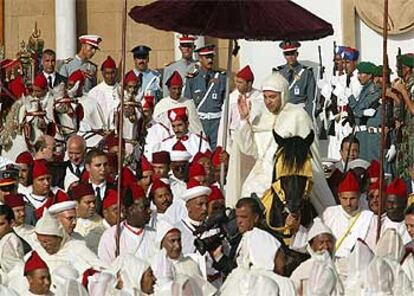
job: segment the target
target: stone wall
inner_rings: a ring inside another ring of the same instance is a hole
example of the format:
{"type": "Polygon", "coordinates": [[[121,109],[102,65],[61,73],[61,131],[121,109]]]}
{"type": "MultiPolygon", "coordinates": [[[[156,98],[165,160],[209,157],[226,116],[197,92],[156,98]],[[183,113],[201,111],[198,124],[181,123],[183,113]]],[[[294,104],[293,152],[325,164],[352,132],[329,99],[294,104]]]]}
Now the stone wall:
{"type": "MultiPolygon", "coordinates": [[[[21,40],[27,41],[34,27],[36,21],[38,26],[41,31],[41,37],[45,42],[45,48],[55,48],[55,11],[54,0],[5,0],[5,31],[6,57],[13,57],[19,49],[19,44],[21,40]]],[[[101,50],[97,52],[92,60],[99,65],[109,54],[119,63],[121,58],[122,16],[122,1],[110,0],[77,0],[77,29],[78,35],[87,34],[97,34],[102,36],[101,50]]],[[[146,25],[138,24],[128,16],[126,41],[127,53],[127,69],[131,69],[134,65],[130,50],[137,45],[146,44],[152,48],[150,56],[150,67],[160,69],[174,59],[174,33],[161,31],[146,25]]],[[[222,69],[226,69],[227,57],[227,41],[213,38],[206,38],[206,43],[215,43],[218,47],[217,66],[222,69]]],[[[128,0],[128,10],[137,5],[147,5],[152,0],[128,0]]],[[[235,59],[234,67],[238,67],[238,59],[235,59]]]]}

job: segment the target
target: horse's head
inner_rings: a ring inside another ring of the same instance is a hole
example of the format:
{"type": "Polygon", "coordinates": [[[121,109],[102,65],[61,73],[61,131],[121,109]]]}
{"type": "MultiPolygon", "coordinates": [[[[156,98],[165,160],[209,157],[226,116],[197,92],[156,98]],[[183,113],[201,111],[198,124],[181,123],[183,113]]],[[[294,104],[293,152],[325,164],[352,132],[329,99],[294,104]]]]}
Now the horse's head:
{"type": "Polygon", "coordinates": [[[53,123],[47,117],[46,112],[40,99],[33,97],[29,96],[26,100],[25,105],[26,111],[22,122],[23,130],[26,142],[29,147],[34,144],[41,135],[47,134],[54,135],[55,128],[53,123]]]}
{"type": "Polygon", "coordinates": [[[60,134],[65,137],[74,133],[78,130],[80,120],[82,120],[83,116],[83,109],[76,98],[68,93],[65,89],[65,85],[62,83],[51,91],[51,95],[53,96],[53,110],[54,118],[58,128],[60,134]]]}
{"type": "Polygon", "coordinates": [[[298,213],[303,210],[305,203],[309,198],[312,187],[312,169],[310,148],[314,139],[314,132],[312,131],[304,138],[297,136],[286,138],[281,137],[273,130],[273,135],[278,147],[275,157],[275,164],[272,187],[284,207],[284,211],[291,213],[298,213]]]}

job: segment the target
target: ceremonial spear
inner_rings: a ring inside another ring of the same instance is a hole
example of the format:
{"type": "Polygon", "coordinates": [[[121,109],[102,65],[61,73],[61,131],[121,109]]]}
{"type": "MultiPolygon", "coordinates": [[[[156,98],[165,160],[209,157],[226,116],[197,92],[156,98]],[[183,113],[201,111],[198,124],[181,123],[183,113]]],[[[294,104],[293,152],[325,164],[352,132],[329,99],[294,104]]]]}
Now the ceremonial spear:
{"type": "Polygon", "coordinates": [[[124,96],[124,81],[126,62],[125,63],[126,51],[126,38],[127,16],[127,0],[123,0],[122,21],[122,29],[121,62],[121,83],[120,106],[120,110],[118,126],[118,172],[117,195],[117,204],[118,210],[117,214],[116,235],[116,256],[119,256],[120,252],[120,237],[121,231],[120,227],[121,217],[121,201],[122,179],[123,157],[122,141],[123,137],[123,130],[124,96]]]}
{"type": "Polygon", "coordinates": [[[388,0],[384,0],[383,21],[383,57],[382,80],[382,91],[381,114],[381,127],[380,156],[380,182],[379,186],[380,194],[380,201],[377,216],[378,216],[377,229],[377,233],[376,240],[378,241],[380,237],[381,233],[381,215],[383,208],[383,192],[384,166],[384,156],[385,136],[386,138],[385,129],[385,107],[387,83],[388,60],[387,53],[388,24],[388,0]]]}

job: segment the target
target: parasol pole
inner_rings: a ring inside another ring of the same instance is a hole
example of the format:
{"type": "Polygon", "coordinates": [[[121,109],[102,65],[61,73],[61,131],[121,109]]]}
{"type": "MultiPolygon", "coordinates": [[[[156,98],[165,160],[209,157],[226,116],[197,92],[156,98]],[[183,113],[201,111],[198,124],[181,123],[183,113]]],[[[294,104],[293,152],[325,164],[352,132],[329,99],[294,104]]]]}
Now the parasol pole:
{"type": "Polygon", "coordinates": [[[381,215],[383,208],[383,194],[384,164],[384,156],[385,136],[386,138],[385,129],[385,106],[387,83],[388,60],[387,53],[388,24],[388,0],[384,0],[383,25],[383,61],[382,84],[382,92],[381,115],[381,128],[380,159],[380,182],[379,186],[380,194],[380,200],[379,207],[377,215],[378,216],[377,229],[377,233],[376,240],[378,241],[380,237],[381,233],[381,215]]]}
{"type": "Polygon", "coordinates": [[[117,203],[118,211],[117,215],[116,234],[116,256],[119,256],[120,252],[120,233],[121,211],[122,170],[123,166],[123,151],[122,147],[123,131],[123,124],[124,102],[124,80],[126,64],[125,57],[126,59],[126,39],[127,17],[127,9],[128,5],[127,0],[123,0],[122,21],[122,28],[121,63],[121,84],[120,107],[119,115],[118,132],[118,172],[117,195],[117,203]]]}
{"type": "MultiPolygon", "coordinates": [[[[226,82],[225,97],[223,115],[224,124],[222,132],[223,132],[222,137],[222,145],[224,150],[226,149],[227,145],[227,139],[228,131],[227,133],[228,125],[229,100],[230,88],[230,81],[232,70],[232,57],[233,45],[233,41],[231,38],[228,42],[228,52],[227,61],[226,78],[226,82]]],[[[220,185],[222,190],[224,189],[225,177],[225,166],[223,162],[221,162],[220,165],[220,185]]]]}

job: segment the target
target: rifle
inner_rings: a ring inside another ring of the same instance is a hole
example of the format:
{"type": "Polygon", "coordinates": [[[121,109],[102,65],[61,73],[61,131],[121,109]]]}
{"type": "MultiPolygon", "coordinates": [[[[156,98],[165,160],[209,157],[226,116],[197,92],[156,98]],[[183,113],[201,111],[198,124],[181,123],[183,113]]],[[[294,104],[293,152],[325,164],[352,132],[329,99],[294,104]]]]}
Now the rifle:
{"type": "MultiPolygon", "coordinates": [[[[319,139],[324,140],[328,139],[327,138],[327,134],[325,125],[326,125],[327,120],[326,115],[326,104],[329,102],[321,95],[320,94],[318,102],[314,102],[318,105],[315,116],[317,118],[320,113],[323,112],[323,116],[319,134],[319,139]]],[[[318,78],[319,80],[323,80],[325,69],[323,65],[322,59],[321,46],[318,45],[318,56],[319,60],[318,69],[318,78]]]]}
{"type": "Polygon", "coordinates": [[[396,63],[397,67],[397,73],[398,77],[403,78],[402,71],[401,56],[402,56],[401,52],[401,48],[399,47],[398,46],[397,59],[396,63]]]}

